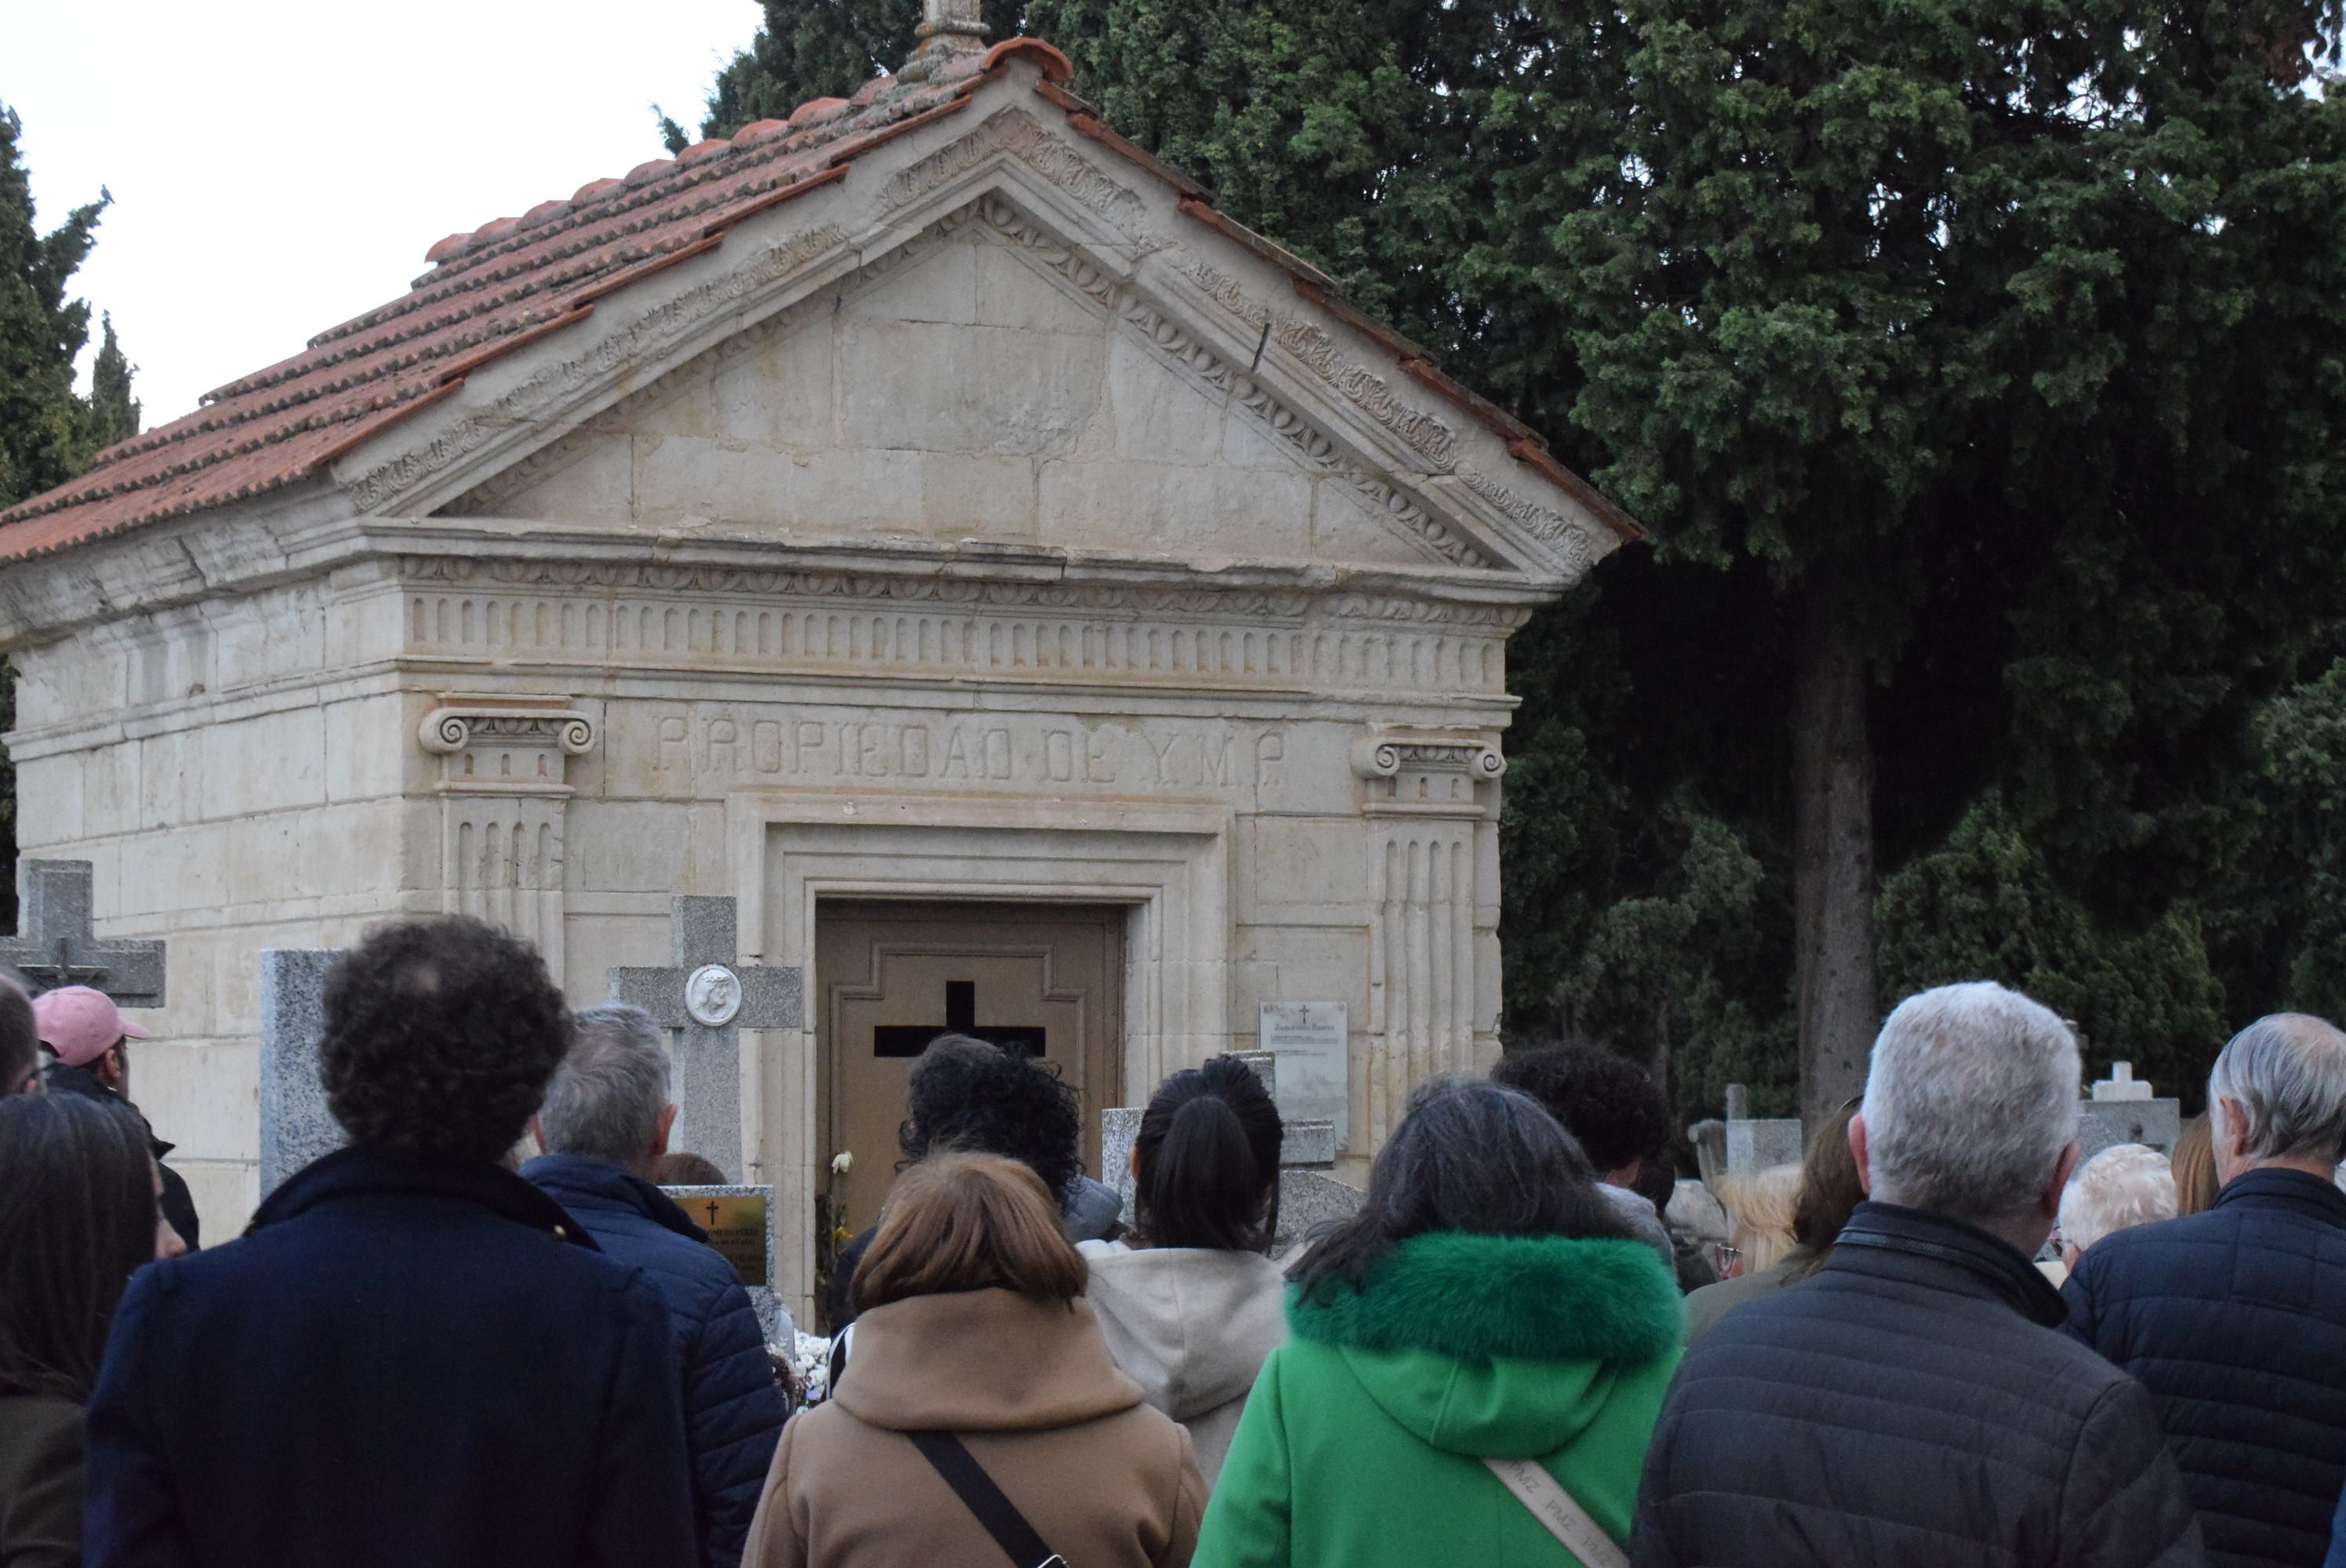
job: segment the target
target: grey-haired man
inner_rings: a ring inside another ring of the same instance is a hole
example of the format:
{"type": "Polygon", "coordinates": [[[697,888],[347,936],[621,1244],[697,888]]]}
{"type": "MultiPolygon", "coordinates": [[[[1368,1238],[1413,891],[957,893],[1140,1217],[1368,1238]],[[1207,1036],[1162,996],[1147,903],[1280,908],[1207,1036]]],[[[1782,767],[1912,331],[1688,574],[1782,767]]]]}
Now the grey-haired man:
{"type": "Polygon", "coordinates": [[[2346,1138],[2346,1034],[2320,1017],[2280,1013],[2254,1022],[2226,1044],[2210,1073],[2207,1100],[2219,1194],[2210,1211],[2111,1235],[2083,1255],[2066,1288],[2072,1332],[2149,1388],[2205,1532],[2210,1563],[2227,1568],[2322,1564],[2346,1470],[2346,1198],[2332,1180],[2346,1138]]]}
{"type": "Polygon", "coordinates": [[[1859,1206],[1816,1275],[1729,1310],[1688,1352],[1668,1392],[1645,1462],[1633,1547],[1637,1568],[1766,1563],[1769,1568],[1943,1568],[2025,1563],[2042,1568],[2196,1568],[2204,1561],[2198,1526],[2144,1387],[2058,1333],[2063,1302],[2029,1259],[2048,1237],[2062,1189],[2077,1158],[2079,1056],[2072,1032],[2045,1006],[1998,985],[1943,986],[1908,999],[1887,1020],[1873,1044],[1862,1108],[1849,1126],[1851,1150],[1871,1200],[1859,1206]]]}
{"type": "Polygon", "coordinates": [[[653,1181],[675,1118],[660,1030],[648,1013],[612,1004],[574,1013],[570,1044],[534,1123],[546,1154],[524,1165],[521,1174],[566,1207],[610,1258],[640,1268],[668,1306],[683,1380],[682,1392],[702,1558],[708,1568],[735,1568],[788,1410],[774,1380],[752,1304],[730,1266],[706,1244],[706,1236],[653,1181]]]}

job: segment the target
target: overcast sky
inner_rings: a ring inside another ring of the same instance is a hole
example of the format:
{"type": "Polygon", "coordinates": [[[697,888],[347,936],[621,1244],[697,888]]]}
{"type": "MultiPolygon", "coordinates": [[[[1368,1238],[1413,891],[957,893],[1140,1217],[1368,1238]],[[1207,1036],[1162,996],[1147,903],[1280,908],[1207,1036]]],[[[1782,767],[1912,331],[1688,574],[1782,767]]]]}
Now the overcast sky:
{"type": "Polygon", "coordinates": [[[756,0],[415,0],[372,7],[299,0],[0,0],[0,99],[20,114],[39,226],[46,231],[105,186],[115,198],[73,290],[114,316],[149,428],[193,409],[202,392],[298,351],[311,335],[403,293],[433,242],[663,155],[649,107],[655,101],[693,130],[716,67],[750,40],[762,15],[756,0]]]}

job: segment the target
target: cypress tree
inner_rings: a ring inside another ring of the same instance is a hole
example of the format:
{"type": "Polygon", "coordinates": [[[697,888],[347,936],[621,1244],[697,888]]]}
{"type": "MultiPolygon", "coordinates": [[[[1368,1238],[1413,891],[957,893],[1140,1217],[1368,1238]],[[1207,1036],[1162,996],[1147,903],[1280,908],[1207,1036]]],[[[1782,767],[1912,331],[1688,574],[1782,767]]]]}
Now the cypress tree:
{"type": "MultiPolygon", "coordinates": [[[[0,105],[0,510],[64,482],[86,466],[100,449],[138,432],[140,409],[131,395],[132,370],[107,321],[88,399],[74,392],[74,361],[87,342],[88,304],[66,297],[68,281],[90,251],[107,196],[71,210],[63,225],[46,235],[38,232],[28,176],[19,152],[22,122],[13,110],[0,105]]],[[[0,754],[0,923],[13,929],[15,918],[15,804],[13,767],[0,754]]],[[[13,676],[0,660],[0,733],[14,723],[13,676]]]]}

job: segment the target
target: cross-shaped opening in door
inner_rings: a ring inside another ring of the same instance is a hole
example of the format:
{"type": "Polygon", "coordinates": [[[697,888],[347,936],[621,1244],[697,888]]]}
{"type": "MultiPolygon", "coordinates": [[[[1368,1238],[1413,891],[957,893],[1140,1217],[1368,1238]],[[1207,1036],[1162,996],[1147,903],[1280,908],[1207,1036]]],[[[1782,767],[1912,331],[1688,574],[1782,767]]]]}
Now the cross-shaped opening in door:
{"type": "Polygon", "coordinates": [[[1044,1056],[1046,1049],[1046,1029],[1041,1025],[979,1026],[975,1022],[975,982],[965,980],[948,980],[944,986],[944,1022],[941,1024],[885,1024],[874,1026],[874,1054],[880,1057],[917,1057],[940,1033],[959,1033],[987,1042],[1015,1056],[1030,1059],[1044,1056]]]}

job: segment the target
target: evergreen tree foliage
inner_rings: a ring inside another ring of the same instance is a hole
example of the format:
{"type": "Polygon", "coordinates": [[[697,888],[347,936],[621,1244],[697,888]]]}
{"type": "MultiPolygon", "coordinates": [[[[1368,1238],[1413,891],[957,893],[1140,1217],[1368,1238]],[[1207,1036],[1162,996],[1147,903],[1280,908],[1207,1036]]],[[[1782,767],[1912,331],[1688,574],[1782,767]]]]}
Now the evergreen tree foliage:
{"type": "Polygon", "coordinates": [[[2274,788],[2266,836],[2276,867],[2285,864],[2297,874],[2275,878],[2261,891],[2287,898],[2295,905],[2277,923],[2294,939],[2278,957],[2283,968],[2280,1001],[2290,1007],[2334,1018],[2346,1015],[2346,660],[2341,660],[2318,677],[2277,698],[2259,716],[2257,727],[2264,751],[2264,773],[2274,788]]]}
{"type": "MultiPolygon", "coordinates": [[[[66,297],[68,281],[90,251],[100,216],[110,196],[71,210],[63,225],[44,236],[37,229],[29,178],[20,156],[21,121],[13,110],[0,105],[0,510],[62,483],[85,467],[104,448],[138,432],[140,408],[131,394],[132,369],[107,320],[88,398],[74,392],[74,362],[88,340],[89,305],[66,297]]],[[[0,752],[0,927],[14,929],[15,823],[13,767],[0,752]]],[[[13,678],[5,661],[0,659],[0,733],[14,726],[13,678]]]]}
{"type": "Polygon", "coordinates": [[[136,371],[120,347],[108,313],[101,316],[101,343],[93,362],[91,392],[83,402],[84,447],[89,458],[138,433],[141,427],[141,405],[132,393],[132,380],[136,371]]]}
{"type": "MultiPolygon", "coordinates": [[[[765,21],[750,46],[721,69],[708,98],[702,128],[703,137],[728,137],[745,125],[762,118],[784,118],[801,103],[821,97],[848,97],[874,76],[893,71],[911,56],[922,14],[922,0],[764,0],[765,21]]],[[[1009,37],[1022,31],[1023,0],[984,0],[982,15],[993,38],[1009,37]]]]}
{"type": "Polygon", "coordinates": [[[87,302],[66,298],[66,282],[89,252],[107,199],[75,209],[60,227],[45,236],[36,228],[29,179],[17,151],[22,124],[14,111],[0,106],[0,508],[50,488],[76,473],[89,456],[87,412],[74,391],[74,361],[87,341],[90,310],[87,302]]]}
{"type": "MultiPolygon", "coordinates": [[[[1979,976],[2034,989],[2084,1026],[2096,1064],[2122,1055],[2188,1097],[2227,1029],[2285,1001],[2336,1007],[2346,841],[2327,815],[2346,749],[2331,744],[2346,622],[2346,102],[2309,62],[2335,56],[2341,18],[2331,0],[2266,0],[2158,11],[2099,0],[1364,0],[1343,18],[1296,0],[1033,0],[988,24],[1051,38],[1117,129],[1209,182],[1228,211],[1290,245],[1533,425],[1658,534],[1515,638],[1503,871],[1508,1034],[1598,1038],[1657,1066],[1686,1115],[1713,1113],[1729,1075],[1784,1108],[1807,1051],[1810,1103],[1840,1097],[1881,993],[1979,976]],[[1851,983],[1821,1013],[1810,971],[1829,946],[1851,983]]],[[[766,31],[718,85],[712,129],[855,84],[905,55],[913,0],[772,1],[766,31]]]]}

